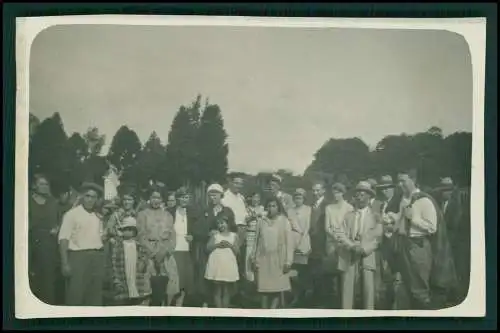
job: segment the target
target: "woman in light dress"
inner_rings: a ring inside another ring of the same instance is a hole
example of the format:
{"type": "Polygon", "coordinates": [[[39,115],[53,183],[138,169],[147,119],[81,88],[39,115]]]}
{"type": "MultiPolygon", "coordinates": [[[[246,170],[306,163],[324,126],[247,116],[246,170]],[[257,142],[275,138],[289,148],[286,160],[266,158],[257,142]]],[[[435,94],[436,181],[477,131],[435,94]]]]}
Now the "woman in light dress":
{"type": "Polygon", "coordinates": [[[150,259],[153,267],[159,267],[159,271],[153,269],[154,275],[168,276],[168,282],[166,290],[166,305],[170,305],[174,296],[180,292],[177,266],[173,255],[176,247],[176,239],[173,218],[171,214],[163,209],[161,204],[163,203],[162,190],[154,186],[150,192],[149,203],[149,207],[139,212],[137,216],[138,241],[147,248],[150,255],[150,259]]]}
{"type": "Polygon", "coordinates": [[[262,308],[269,308],[276,309],[280,304],[284,307],[284,292],[291,290],[291,286],[289,274],[293,261],[294,247],[294,243],[289,220],[285,216],[284,210],[279,199],[273,198],[268,201],[266,207],[268,214],[257,227],[256,243],[252,259],[257,278],[257,291],[262,294],[261,304],[262,308]]]}
{"type": "Polygon", "coordinates": [[[229,226],[231,219],[229,215],[222,214],[217,217],[217,223],[218,231],[213,233],[207,245],[207,249],[209,253],[205,276],[206,279],[214,282],[214,303],[217,308],[229,308],[232,291],[232,287],[239,278],[238,266],[236,257],[239,249],[238,244],[238,237],[236,233],[229,230],[233,229],[229,226]]]}

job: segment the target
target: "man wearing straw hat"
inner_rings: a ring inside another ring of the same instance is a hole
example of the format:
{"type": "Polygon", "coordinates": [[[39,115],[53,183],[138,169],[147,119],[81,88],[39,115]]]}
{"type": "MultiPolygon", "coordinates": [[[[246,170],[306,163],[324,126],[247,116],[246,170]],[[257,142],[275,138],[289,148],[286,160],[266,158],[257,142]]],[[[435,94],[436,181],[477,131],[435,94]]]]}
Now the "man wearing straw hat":
{"type": "Polygon", "coordinates": [[[347,213],[342,227],[337,228],[336,237],[339,244],[339,270],[343,271],[342,288],[342,309],[349,309],[357,308],[368,309],[375,309],[376,290],[375,279],[375,275],[377,268],[376,253],[382,238],[383,230],[380,215],[375,213],[371,208],[370,201],[376,194],[369,183],[365,181],[361,181],[356,187],[354,196],[355,210],[347,213]],[[359,298],[361,304],[356,304],[359,298]]]}
{"type": "Polygon", "coordinates": [[[66,304],[78,306],[101,306],[103,301],[103,286],[105,271],[105,258],[103,248],[103,223],[96,213],[96,204],[99,198],[103,193],[103,188],[95,183],[83,183],[81,191],[82,195],[81,204],[70,210],[64,215],[59,234],[59,239],[62,269],[62,273],[67,280],[66,297],[66,304]]]}

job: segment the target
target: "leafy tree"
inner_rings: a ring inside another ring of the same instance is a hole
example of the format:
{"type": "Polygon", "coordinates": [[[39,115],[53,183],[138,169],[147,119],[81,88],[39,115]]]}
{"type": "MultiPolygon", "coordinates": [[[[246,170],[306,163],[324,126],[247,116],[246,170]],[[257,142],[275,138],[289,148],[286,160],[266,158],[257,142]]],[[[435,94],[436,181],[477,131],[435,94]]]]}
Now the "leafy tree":
{"type": "Polygon", "coordinates": [[[471,173],[472,143],[472,133],[468,132],[455,132],[444,139],[443,146],[443,151],[442,158],[443,168],[441,176],[451,176],[456,182],[462,186],[469,186],[471,182],[471,173]]]}
{"type": "Polygon", "coordinates": [[[132,130],[126,126],[121,126],[113,137],[107,157],[108,161],[117,168],[118,171],[126,173],[130,168],[134,166],[142,147],[141,143],[135,131],[132,130]]]}
{"type": "Polygon", "coordinates": [[[202,115],[197,137],[198,143],[197,149],[198,151],[198,163],[200,163],[201,179],[207,183],[214,182],[223,182],[226,176],[228,168],[228,146],[226,142],[227,134],[224,128],[224,123],[219,105],[207,105],[202,115]]]}
{"type": "Polygon", "coordinates": [[[307,169],[305,174],[309,178],[314,178],[314,173],[321,172],[334,175],[339,174],[343,174],[352,179],[358,179],[366,175],[366,166],[369,161],[369,148],[360,138],[336,139],[332,138],[325,143],[315,154],[315,158],[312,163],[307,169]]]}

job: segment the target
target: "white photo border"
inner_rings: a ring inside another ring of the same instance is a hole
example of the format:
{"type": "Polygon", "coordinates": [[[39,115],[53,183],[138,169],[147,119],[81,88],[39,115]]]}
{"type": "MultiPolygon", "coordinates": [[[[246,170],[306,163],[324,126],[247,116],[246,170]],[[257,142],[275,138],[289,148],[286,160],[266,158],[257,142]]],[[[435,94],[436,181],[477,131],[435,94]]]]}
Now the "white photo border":
{"type": "Polygon", "coordinates": [[[352,317],[484,317],[486,313],[485,238],[484,157],[485,68],[486,52],[486,18],[290,18],[223,16],[131,15],[82,15],[78,16],[56,16],[16,18],[16,100],[15,197],[15,240],[14,244],[15,264],[15,316],[19,319],[42,318],[97,317],[191,316],[196,317],[252,317],[285,318],[352,317]],[[30,48],[36,36],[42,31],[54,25],[76,25],[74,24],[111,25],[213,26],[317,28],[397,29],[428,30],[445,30],[461,35],[469,46],[473,73],[473,128],[471,184],[471,221],[476,221],[471,229],[471,258],[470,287],[468,295],[464,302],[454,307],[440,310],[367,310],[279,309],[272,310],[252,309],[222,309],[200,308],[158,307],[73,307],[48,305],[35,298],[29,287],[27,251],[28,237],[28,178],[29,106],[29,76],[30,48]]]}

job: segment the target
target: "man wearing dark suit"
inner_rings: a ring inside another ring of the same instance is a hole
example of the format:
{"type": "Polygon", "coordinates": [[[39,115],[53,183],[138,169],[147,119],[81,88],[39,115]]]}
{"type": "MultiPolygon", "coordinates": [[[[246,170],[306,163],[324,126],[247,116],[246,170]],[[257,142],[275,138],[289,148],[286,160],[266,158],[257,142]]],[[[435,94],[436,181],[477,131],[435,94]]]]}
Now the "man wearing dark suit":
{"type": "Polygon", "coordinates": [[[319,180],[313,185],[312,189],[314,200],[311,211],[310,229],[311,249],[311,253],[309,257],[309,271],[311,275],[311,280],[312,290],[310,290],[314,307],[326,307],[330,300],[329,292],[325,292],[325,287],[330,285],[329,281],[326,278],[323,266],[323,262],[326,255],[326,230],[325,221],[326,207],[328,204],[325,194],[325,184],[319,180]]]}
{"type": "Polygon", "coordinates": [[[452,251],[459,281],[459,289],[454,297],[457,304],[462,302],[467,295],[469,286],[470,266],[470,223],[468,219],[463,219],[464,214],[459,192],[455,186],[451,177],[446,177],[442,179],[440,184],[436,190],[436,197],[440,207],[443,211],[444,219],[448,232],[450,244],[452,251]]]}

